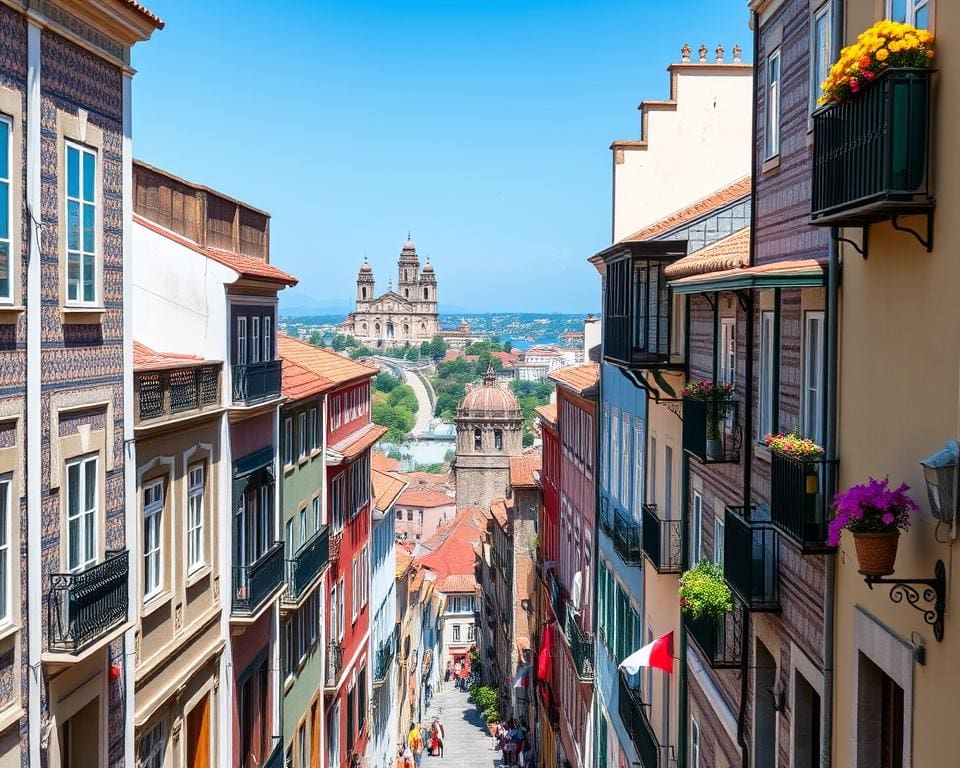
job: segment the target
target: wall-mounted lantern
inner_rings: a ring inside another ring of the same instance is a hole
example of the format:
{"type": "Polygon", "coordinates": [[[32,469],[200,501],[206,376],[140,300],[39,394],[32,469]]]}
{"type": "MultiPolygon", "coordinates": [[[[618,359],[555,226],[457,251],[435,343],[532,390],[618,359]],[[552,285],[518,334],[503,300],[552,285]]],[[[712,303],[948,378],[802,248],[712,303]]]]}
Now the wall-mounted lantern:
{"type": "Polygon", "coordinates": [[[960,457],[960,443],[955,440],[948,440],[944,448],[920,462],[923,468],[932,515],[938,520],[951,523],[951,539],[956,537],[957,502],[958,464],[960,457]]]}

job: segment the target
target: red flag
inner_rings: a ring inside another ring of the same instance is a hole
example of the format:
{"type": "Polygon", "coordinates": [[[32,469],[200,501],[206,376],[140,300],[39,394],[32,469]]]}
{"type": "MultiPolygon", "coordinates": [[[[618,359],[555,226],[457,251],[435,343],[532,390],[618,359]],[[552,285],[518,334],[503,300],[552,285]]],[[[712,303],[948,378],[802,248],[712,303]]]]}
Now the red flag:
{"type": "Polygon", "coordinates": [[[541,642],[541,649],[538,656],[537,669],[537,679],[546,681],[551,679],[552,655],[551,651],[552,635],[551,623],[544,626],[541,642]]]}
{"type": "Polygon", "coordinates": [[[672,650],[673,630],[658,639],[644,646],[626,658],[619,664],[619,668],[630,674],[635,674],[643,667],[651,667],[660,669],[668,673],[672,673],[673,663],[672,650]]]}

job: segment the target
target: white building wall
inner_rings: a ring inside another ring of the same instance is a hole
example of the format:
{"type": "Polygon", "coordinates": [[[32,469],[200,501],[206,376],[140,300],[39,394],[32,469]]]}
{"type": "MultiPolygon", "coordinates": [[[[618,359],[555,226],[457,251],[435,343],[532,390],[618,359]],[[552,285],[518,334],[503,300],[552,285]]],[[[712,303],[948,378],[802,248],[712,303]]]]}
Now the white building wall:
{"type": "Polygon", "coordinates": [[[676,104],[675,108],[659,106],[641,110],[643,141],[613,142],[613,242],[617,241],[722,187],[750,174],[750,155],[752,100],[752,69],[749,65],[690,63],[672,65],[668,70],[674,83],[672,94],[676,104]]]}
{"type": "MultiPolygon", "coordinates": [[[[396,600],[395,512],[391,507],[381,520],[374,520],[371,535],[371,556],[370,603],[374,610],[372,629],[369,636],[370,681],[371,685],[381,643],[389,639],[398,619],[396,600]]],[[[375,768],[392,766],[397,753],[397,735],[399,728],[399,701],[395,691],[397,676],[397,653],[400,649],[396,649],[382,685],[372,691],[370,701],[376,701],[377,713],[371,720],[372,728],[367,750],[369,765],[375,768]]]]}

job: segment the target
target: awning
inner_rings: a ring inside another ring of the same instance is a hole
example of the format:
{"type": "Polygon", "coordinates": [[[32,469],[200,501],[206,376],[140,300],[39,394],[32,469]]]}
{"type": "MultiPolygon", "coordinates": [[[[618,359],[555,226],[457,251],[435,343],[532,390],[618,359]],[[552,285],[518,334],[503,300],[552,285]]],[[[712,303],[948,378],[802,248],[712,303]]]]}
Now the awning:
{"type": "Polygon", "coordinates": [[[819,287],[825,284],[824,266],[815,260],[785,260],[756,266],[731,269],[694,275],[670,281],[669,284],[676,294],[692,294],[729,291],[756,288],[788,288],[819,287]]]}
{"type": "Polygon", "coordinates": [[[351,461],[379,441],[388,431],[386,427],[371,423],[362,429],[352,434],[335,444],[327,447],[327,466],[342,464],[345,461],[351,461]]]}

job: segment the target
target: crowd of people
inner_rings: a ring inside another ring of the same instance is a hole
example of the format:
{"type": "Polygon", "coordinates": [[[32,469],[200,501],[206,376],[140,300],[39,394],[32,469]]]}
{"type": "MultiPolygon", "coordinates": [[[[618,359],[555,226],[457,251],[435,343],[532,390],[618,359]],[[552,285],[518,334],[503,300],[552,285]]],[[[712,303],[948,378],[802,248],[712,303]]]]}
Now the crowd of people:
{"type": "Polygon", "coordinates": [[[444,727],[439,718],[435,717],[429,725],[412,723],[402,757],[403,768],[420,768],[425,753],[431,756],[442,757],[444,746],[444,727]]]}
{"type": "Polygon", "coordinates": [[[518,721],[511,719],[505,723],[497,724],[493,736],[496,743],[496,748],[502,752],[504,766],[518,766],[522,768],[529,768],[534,765],[533,746],[528,728],[518,721]]]}

